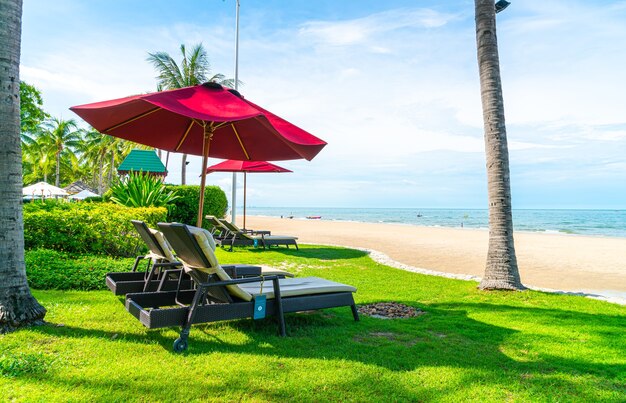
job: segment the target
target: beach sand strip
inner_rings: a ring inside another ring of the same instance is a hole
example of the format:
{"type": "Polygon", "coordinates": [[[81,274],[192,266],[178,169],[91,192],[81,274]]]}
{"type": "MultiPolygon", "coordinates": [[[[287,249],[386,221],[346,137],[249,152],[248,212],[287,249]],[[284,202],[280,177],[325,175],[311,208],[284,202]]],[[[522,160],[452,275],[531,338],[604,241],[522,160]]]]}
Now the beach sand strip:
{"type": "MultiPolygon", "coordinates": [[[[367,251],[374,260],[383,264],[418,273],[479,282],[484,272],[488,243],[488,231],[465,228],[424,227],[398,224],[296,219],[255,216],[247,216],[247,228],[272,230],[272,234],[293,235],[299,237],[299,243],[347,247],[367,251]]],[[[535,290],[588,296],[616,303],[626,304],[626,238],[597,237],[523,232],[515,232],[516,254],[522,282],[528,287],[535,290]]]]}

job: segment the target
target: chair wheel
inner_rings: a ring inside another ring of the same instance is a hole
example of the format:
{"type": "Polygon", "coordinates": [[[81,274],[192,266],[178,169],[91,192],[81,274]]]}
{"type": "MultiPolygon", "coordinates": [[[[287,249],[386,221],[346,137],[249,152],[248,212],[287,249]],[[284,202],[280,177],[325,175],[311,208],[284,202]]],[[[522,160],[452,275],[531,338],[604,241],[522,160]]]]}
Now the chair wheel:
{"type": "Polygon", "coordinates": [[[179,353],[185,351],[188,347],[188,343],[186,339],[177,338],[174,343],[173,346],[174,351],[179,353]]]}

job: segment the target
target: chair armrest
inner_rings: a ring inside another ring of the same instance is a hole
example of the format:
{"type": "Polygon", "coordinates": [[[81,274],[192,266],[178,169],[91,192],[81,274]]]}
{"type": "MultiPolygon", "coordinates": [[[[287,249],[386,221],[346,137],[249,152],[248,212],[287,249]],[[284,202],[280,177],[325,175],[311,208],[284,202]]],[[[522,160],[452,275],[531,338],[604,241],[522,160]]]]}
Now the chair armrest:
{"type": "Polygon", "coordinates": [[[213,282],[200,283],[199,287],[209,288],[208,287],[222,286],[239,284],[259,282],[278,280],[280,276],[274,275],[269,276],[244,278],[213,282]]]}
{"type": "Polygon", "coordinates": [[[271,235],[271,231],[267,230],[247,230],[249,231],[248,233],[255,235],[262,235],[260,236],[267,235],[271,235]]]}
{"type": "Polygon", "coordinates": [[[235,278],[255,276],[257,277],[262,274],[262,269],[260,266],[242,265],[224,265],[220,266],[228,273],[231,278],[235,278]]]}
{"type": "Polygon", "coordinates": [[[238,277],[237,268],[234,266],[222,266],[222,269],[227,273],[229,277],[233,278],[237,278],[238,277]]]}

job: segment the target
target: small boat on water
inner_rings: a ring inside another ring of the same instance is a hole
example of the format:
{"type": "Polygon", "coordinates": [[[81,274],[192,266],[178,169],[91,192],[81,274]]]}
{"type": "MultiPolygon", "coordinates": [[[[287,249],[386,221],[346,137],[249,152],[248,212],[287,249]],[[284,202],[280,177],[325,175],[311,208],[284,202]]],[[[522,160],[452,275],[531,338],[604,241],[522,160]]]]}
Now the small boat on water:
{"type": "Polygon", "coordinates": [[[310,219],[321,219],[321,216],[308,216],[305,218],[310,219]]]}

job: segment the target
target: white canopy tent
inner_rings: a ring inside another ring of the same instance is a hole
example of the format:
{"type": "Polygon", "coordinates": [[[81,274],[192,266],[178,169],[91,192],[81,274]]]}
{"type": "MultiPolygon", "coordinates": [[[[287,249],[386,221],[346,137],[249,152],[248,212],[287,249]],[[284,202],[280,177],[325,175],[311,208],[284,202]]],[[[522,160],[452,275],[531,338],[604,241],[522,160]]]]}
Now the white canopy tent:
{"type": "Polygon", "coordinates": [[[80,192],[76,194],[69,196],[69,199],[82,200],[83,200],[90,197],[97,197],[101,196],[97,194],[88,190],[89,189],[85,189],[80,192]]]}
{"type": "Polygon", "coordinates": [[[68,193],[64,190],[58,187],[49,184],[45,182],[40,182],[33,185],[28,186],[23,188],[23,196],[38,197],[43,197],[41,198],[49,197],[64,196],[68,196],[68,193]]]}

